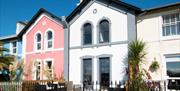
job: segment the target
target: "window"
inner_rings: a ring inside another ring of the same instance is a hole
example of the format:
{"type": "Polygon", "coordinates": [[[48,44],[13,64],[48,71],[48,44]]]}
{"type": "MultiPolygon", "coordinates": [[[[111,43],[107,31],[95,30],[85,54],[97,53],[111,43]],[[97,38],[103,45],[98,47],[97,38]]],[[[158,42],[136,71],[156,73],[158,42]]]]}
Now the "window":
{"type": "Polygon", "coordinates": [[[180,76],[180,55],[170,55],[172,56],[167,56],[166,59],[166,70],[168,78],[168,89],[174,89],[178,88],[178,85],[180,85],[180,80],[178,79],[180,76]]]}
{"type": "Polygon", "coordinates": [[[180,77],[180,62],[166,62],[167,70],[167,75],[170,77],[180,77]]]}
{"type": "Polygon", "coordinates": [[[166,57],[166,63],[167,75],[170,77],[180,77],[180,55],[176,55],[178,56],[171,56],[173,57],[169,56],[171,57],[166,57]]]}
{"type": "Polygon", "coordinates": [[[102,86],[109,86],[110,78],[110,57],[103,57],[99,58],[99,72],[100,82],[102,86]]]}
{"type": "Polygon", "coordinates": [[[11,52],[12,54],[16,54],[17,52],[17,41],[14,41],[10,44],[12,44],[11,48],[11,52]]]}
{"type": "Polygon", "coordinates": [[[35,67],[35,80],[40,80],[41,72],[41,62],[39,61],[37,61],[34,63],[35,67]]]}
{"type": "Polygon", "coordinates": [[[53,79],[53,70],[52,66],[53,68],[52,64],[53,66],[52,60],[46,60],[44,64],[44,71],[45,79],[49,79],[47,80],[53,79]]]}
{"type": "Polygon", "coordinates": [[[46,35],[47,35],[47,46],[46,47],[48,48],[52,48],[53,46],[53,35],[52,31],[48,31],[46,35]]]}
{"type": "Polygon", "coordinates": [[[87,45],[92,44],[92,27],[90,23],[86,23],[85,25],[84,23],[83,30],[83,45],[87,45]]]}
{"type": "Polygon", "coordinates": [[[90,58],[87,58],[83,59],[83,81],[85,85],[90,85],[92,81],[92,59],[90,58]]]}
{"type": "Polygon", "coordinates": [[[171,14],[163,16],[163,34],[162,32],[163,36],[164,36],[179,35],[180,35],[180,13],[174,13],[176,14],[171,14]]]}
{"type": "Polygon", "coordinates": [[[107,43],[110,41],[109,37],[110,39],[109,26],[109,22],[106,20],[102,20],[99,25],[99,43],[107,43]]]}
{"type": "Polygon", "coordinates": [[[35,39],[36,38],[35,42],[35,46],[36,50],[40,50],[41,48],[41,39],[42,41],[41,34],[40,33],[36,34],[36,35],[35,39]]]}

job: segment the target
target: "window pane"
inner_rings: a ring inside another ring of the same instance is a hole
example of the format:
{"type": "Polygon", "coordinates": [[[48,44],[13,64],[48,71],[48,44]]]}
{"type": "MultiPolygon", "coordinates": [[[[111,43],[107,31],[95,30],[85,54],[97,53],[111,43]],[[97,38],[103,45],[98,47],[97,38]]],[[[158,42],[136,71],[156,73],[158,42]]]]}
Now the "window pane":
{"type": "Polygon", "coordinates": [[[88,23],[84,25],[83,32],[83,43],[84,45],[88,44],[92,44],[92,31],[91,24],[88,23]]]}
{"type": "Polygon", "coordinates": [[[90,58],[88,59],[83,59],[83,81],[87,83],[85,84],[90,84],[91,81],[92,83],[92,59],[90,58]]]}
{"type": "Polygon", "coordinates": [[[178,13],[176,14],[177,20],[178,21],[180,22],[180,13],[178,13]]]}
{"type": "Polygon", "coordinates": [[[48,48],[52,48],[52,41],[48,41],[48,48]]]}
{"type": "Polygon", "coordinates": [[[52,39],[52,33],[53,32],[49,31],[47,33],[47,39],[50,40],[52,39]]]}
{"type": "Polygon", "coordinates": [[[178,22],[177,25],[177,34],[180,35],[180,22],[178,22]]]}
{"type": "Polygon", "coordinates": [[[41,40],[41,35],[39,34],[37,34],[37,42],[40,42],[41,40]]]}
{"type": "Polygon", "coordinates": [[[16,48],[13,48],[13,53],[16,53],[16,48]]]}
{"type": "Polygon", "coordinates": [[[15,47],[17,46],[17,43],[16,42],[12,42],[12,46],[15,47]]]}
{"type": "Polygon", "coordinates": [[[16,53],[17,52],[16,48],[17,46],[17,42],[15,41],[13,42],[12,43],[12,53],[16,53]]]}
{"type": "Polygon", "coordinates": [[[52,61],[47,61],[47,65],[49,69],[52,69],[52,61]]]}
{"type": "Polygon", "coordinates": [[[171,21],[169,21],[170,19],[169,15],[165,15],[167,16],[164,16],[164,23],[169,23],[171,21]]]}
{"type": "Polygon", "coordinates": [[[110,63],[109,62],[109,57],[104,57],[106,58],[100,58],[100,72],[103,73],[109,73],[109,69],[110,71],[109,66],[110,63]]]}
{"type": "Polygon", "coordinates": [[[180,62],[168,62],[166,63],[167,69],[167,75],[171,77],[180,77],[180,62]]]}
{"type": "Polygon", "coordinates": [[[166,36],[166,33],[165,26],[163,26],[163,36],[166,36]]]}
{"type": "Polygon", "coordinates": [[[100,66],[100,81],[101,85],[105,86],[109,86],[110,74],[110,58],[108,57],[102,57],[104,58],[99,58],[100,64],[99,68],[100,66]]]}
{"type": "Polygon", "coordinates": [[[171,33],[172,35],[176,35],[176,26],[175,25],[171,25],[171,33]]]}
{"type": "Polygon", "coordinates": [[[44,63],[45,68],[44,68],[46,73],[45,78],[48,79],[52,79],[52,73],[53,75],[52,71],[53,73],[52,68],[53,70],[52,65],[52,60],[49,60],[45,61],[45,65],[44,63]]]}
{"type": "Polygon", "coordinates": [[[170,34],[170,26],[166,26],[166,36],[169,36],[170,34]]]}
{"type": "Polygon", "coordinates": [[[171,16],[171,22],[175,22],[175,16],[177,15],[173,14],[171,16]]]}
{"type": "Polygon", "coordinates": [[[99,42],[102,43],[109,42],[109,22],[106,20],[104,20],[100,22],[99,31],[99,42]]]}
{"type": "Polygon", "coordinates": [[[37,65],[36,74],[36,80],[40,80],[40,68],[42,67],[38,66],[37,65]]]}
{"type": "Polygon", "coordinates": [[[37,47],[38,50],[41,49],[41,43],[39,43],[38,42],[37,47]]]}

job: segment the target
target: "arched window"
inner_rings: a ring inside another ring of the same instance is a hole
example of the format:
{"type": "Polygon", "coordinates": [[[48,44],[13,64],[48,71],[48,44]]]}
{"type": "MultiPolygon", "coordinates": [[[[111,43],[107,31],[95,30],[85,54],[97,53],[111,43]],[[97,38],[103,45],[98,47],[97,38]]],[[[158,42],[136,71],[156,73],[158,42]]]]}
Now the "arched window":
{"type": "Polygon", "coordinates": [[[36,37],[35,46],[36,50],[40,50],[41,48],[41,42],[42,38],[40,33],[37,33],[35,39],[36,37]]]}
{"type": "Polygon", "coordinates": [[[92,44],[92,27],[90,23],[86,23],[85,25],[84,23],[83,30],[83,45],[87,45],[92,44]]]}
{"type": "Polygon", "coordinates": [[[98,38],[99,36],[99,43],[108,43],[110,40],[110,36],[109,25],[109,21],[105,20],[102,20],[99,24],[99,33],[98,38]]]}
{"type": "Polygon", "coordinates": [[[47,45],[46,48],[52,48],[53,46],[53,35],[52,31],[47,31],[46,36],[47,34],[46,42],[47,40],[46,45],[47,45]]]}

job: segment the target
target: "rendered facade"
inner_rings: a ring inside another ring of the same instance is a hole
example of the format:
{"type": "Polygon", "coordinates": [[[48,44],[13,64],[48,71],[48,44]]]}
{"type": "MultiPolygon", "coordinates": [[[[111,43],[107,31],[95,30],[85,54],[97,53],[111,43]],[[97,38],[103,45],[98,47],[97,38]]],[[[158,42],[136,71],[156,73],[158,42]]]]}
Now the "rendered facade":
{"type": "Polygon", "coordinates": [[[61,19],[57,17],[43,9],[40,9],[32,18],[28,23],[24,24],[23,29],[21,25],[17,26],[17,34],[13,36],[1,38],[1,39],[4,43],[3,47],[10,49],[10,52],[3,54],[9,54],[14,55],[21,59],[20,61],[24,61],[25,69],[24,67],[23,79],[26,80],[40,80],[55,79],[59,79],[63,76],[64,72],[64,36],[65,26],[61,19]],[[57,41],[59,42],[54,42],[57,41]]]}
{"type": "Polygon", "coordinates": [[[66,19],[56,17],[43,9],[39,10],[35,16],[27,23],[20,22],[17,29],[17,34],[13,36],[0,38],[4,43],[4,48],[10,48],[10,53],[15,54],[21,59],[24,59],[26,66],[24,70],[28,70],[29,67],[32,67],[31,74],[23,78],[27,80],[36,80],[57,79],[63,76],[68,81],[72,81],[76,85],[82,85],[84,81],[89,82],[96,82],[105,85],[109,85],[110,82],[125,82],[128,78],[128,74],[127,70],[128,66],[127,60],[128,50],[128,43],[133,40],[140,39],[147,43],[147,53],[146,62],[141,66],[144,68],[150,73],[153,81],[161,81],[161,85],[166,85],[167,88],[169,84],[180,84],[180,13],[180,3],[177,3],[145,10],[139,8],[117,0],[83,0],[66,19]],[[148,70],[153,61],[158,61],[159,65],[159,69],[155,71],[148,70]],[[47,75],[48,72],[51,75],[47,75]],[[165,81],[168,84],[164,84],[165,81]]]}
{"type": "Polygon", "coordinates": [[[26,31],[26,32],[23,36],[23,43],[25,48],[23,48],[25,52],[24,54],[24,58],[26,63],[26,65],[34,65],[32,66],[31,66],[33,71],[32,72],[33,75],[29,77],[28,75],[27,79],[29,80],[31,79],[35,80],[39,80],[52,79],[59,78],[62,76],[64,69],[63,71],[64,65],[63,67],[64,61],[64,30],[63,26],[60,22],[60,21],[54,19],[47,14],[45,13],[41,13],[35,21],[35,23],[31,25],[30,26],[26,31]],[[57,41],[59,42],[54,42],[57,41]]]}
{"type": "Polygon", "coordinates": [[[72,18],[69,20],[69,81],[73,81],[74,84],[79,84],[79,85],[83,84],[84,81],[88,82],[92,82],[103,83],[103,85],[108,85],[111,80],[114,84],[116,80],[118,83],[119,81],[123,82],[127,80],[127,69],[128,65],[127,64],[126,57],[128,53],[128,42],[129,42],[136,39],[135,26],[135,12],[138,11],[138,8],[132,7],[129,9],[126,7],[121,4],[111,1],[112,5],[105,1],[101,1],[97,0],[95,1],[89,1],[85,3],[87,3],[84,7],[83,5],[84,3],[77,7],[81,7],[81,12],[75,13],[68,17],[67,18],[67,19],[72,18]]]}
{"type": "Polygon", "coordinates": [[[178,4],[176,5],[177,4],[165,7],[164,7],[157,9],[147,11],[145,14],[138,17],[137,18],[137,37],[144,40],[143,41],[147,43],[147,59],[146,57],[147,62],[142,66],[148,70],[149,65],[155,60],[159,62],[159,66],[160,68],[155,72],[153,72],[149,71],[151,75],[153,80],[167,80],[168,84],[165,85],[167,85],[171,83],[179,83],[180,81],[179,79],[180,75],[180,9],[178,4]]]}

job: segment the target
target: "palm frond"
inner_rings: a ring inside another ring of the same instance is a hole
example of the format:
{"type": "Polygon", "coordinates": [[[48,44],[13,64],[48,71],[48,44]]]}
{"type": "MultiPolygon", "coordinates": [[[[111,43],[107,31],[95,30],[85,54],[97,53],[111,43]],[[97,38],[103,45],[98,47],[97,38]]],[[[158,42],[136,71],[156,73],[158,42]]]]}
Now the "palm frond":
{"type": "Polygon", "coordinates": [[[146,54],[145,49],[145,43],[141,40],[134,40],[136,41],[131,41],[133,42],[129,43],[128,50],[129,48],[128,53],[128,60],[132,62],[130,63],[136,64],[134,65],[139,65],[139,63],[143,61],[145,57],[146,54]]]}

